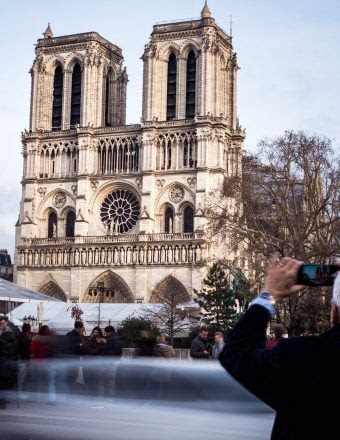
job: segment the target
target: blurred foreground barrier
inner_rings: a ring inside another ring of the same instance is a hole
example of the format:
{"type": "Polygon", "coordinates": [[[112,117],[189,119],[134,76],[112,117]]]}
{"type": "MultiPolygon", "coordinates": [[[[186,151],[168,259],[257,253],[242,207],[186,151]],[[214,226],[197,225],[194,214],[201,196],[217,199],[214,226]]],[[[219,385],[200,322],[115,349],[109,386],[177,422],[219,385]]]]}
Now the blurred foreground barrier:
{"type": "MultiPolygon", "coordinates": [[[[132,359],[130,358],[135,358],[140,356],[140,349],[138,348],[123,348],[123,350],[122,357],[132,359]]],[[[175,358],[184,360],[191,359],[190,356],[190,350],[188,349],[174,349],[175,353],[175,358]]]]}

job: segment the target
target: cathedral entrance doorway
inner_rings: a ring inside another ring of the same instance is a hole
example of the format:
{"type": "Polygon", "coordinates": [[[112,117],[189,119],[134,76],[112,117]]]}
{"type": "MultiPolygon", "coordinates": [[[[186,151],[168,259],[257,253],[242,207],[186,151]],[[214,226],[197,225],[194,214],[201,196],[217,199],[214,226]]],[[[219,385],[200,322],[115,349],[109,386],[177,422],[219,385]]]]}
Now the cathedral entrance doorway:
{"type": "Polygon", "coordinates": [[[127,285],[123,279],[119,276],[111,271],[107,271],[96,278],[92,281],[87,290],[83,298],[82,302],[89,303],[130,303],[134,302],[134,299],[132,293],[127,285]]]}
{"type": "Polygon", "coordinates": [[[66,302],[67,300],[66,294],[64,292],[59,286],[58,284],[52,281],[48,281],[43,287],[39,289],[39,292],[44,294],[62,301],[66,302]]]}
{"type": "Polygon", "coordinates": [[[157,284],[150,296],[150,302],[152,303],[175,304],[179,304],[191,301],[191,299],[185,287],[181,282],[171,275],[169,275],[157,284]]]}

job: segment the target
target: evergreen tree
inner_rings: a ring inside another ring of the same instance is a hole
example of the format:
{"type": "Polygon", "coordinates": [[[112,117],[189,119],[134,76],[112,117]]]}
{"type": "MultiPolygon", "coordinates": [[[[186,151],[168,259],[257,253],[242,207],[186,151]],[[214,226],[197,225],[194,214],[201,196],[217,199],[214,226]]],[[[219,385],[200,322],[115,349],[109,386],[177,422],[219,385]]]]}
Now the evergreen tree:
{"type": "Polygon", "coordinates": [[[226,273],[220,263],[216,262],[209,270],[207,277],[203,281],[203,289],[199,292],[195,291],[197,296],[195,300],[200,306],[202,310],[202,318],[203,322],[214,329],[226,332],[232,327],[237,317],[236,300],[236,294],[232,288],[230,288],[230,282],[226,273]]]}

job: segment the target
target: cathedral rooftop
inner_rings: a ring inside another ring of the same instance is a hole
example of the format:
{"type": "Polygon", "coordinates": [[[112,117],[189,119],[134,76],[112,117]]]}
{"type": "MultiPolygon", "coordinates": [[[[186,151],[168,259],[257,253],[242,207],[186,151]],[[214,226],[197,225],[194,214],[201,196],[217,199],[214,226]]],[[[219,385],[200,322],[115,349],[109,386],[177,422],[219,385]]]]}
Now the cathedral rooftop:
{"type": "Polygon", "coordinates": [[[152,36],[158,36],[163,39],[162,34],[165,34],[175,32],[192,31],[190,30],[199,29],[208,26],[214,27],[223,39],[231,42],[231,36],[226,33],[223,29],[216,24],[215,20],[212,16],[211,12],[208,5],[206,0],[199,18],[195,18],[181,19],[156,23],[153,28],[152,36]]]}
{"type": "Polygon", "coordinates": [[[61,46],[65,45],[74,44],[85,43],[90,41],[94,41],[99,43],[107,49],[113,52],[120,57],[122,57],[122,50],[117,46],[107,40],[100,35],[96,32],[89,32],[67,35],[62,36],[54,37],[49,24],[45,32],[43,33],[44,37],[37,40],[36,48],[48,48],[61,46]]]}

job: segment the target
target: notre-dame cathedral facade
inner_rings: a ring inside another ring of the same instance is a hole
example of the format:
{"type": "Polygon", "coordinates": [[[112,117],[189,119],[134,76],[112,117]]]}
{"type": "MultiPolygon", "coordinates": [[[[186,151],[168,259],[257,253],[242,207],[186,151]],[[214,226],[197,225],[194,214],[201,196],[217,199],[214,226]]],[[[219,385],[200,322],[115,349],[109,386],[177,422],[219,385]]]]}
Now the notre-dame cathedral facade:
{"type": "Polygon", "coordinates": [[[18,284],[63,299],[78,300],[82,302],[152,302],[158,289],[177,289],[190,301],[194,289],[200,289],[209,261],[222,252],[206,237],[205,198],[222,185],[225,176],[240,175],[244,132],[237,124],[236,90],[238,64],[231,37],[217,25],[206,3],[199,19],[155,25],[143,55],[143,94],[141,124],[125,125],[127,78],[121,49],[94,32],[55,37],[49,25],[36,47],[36,55],[31,72],[32,80],[30,118],[30,128],[22,136],[24,165],[20,213],[16,228],[15,280],[18,284]]]}

